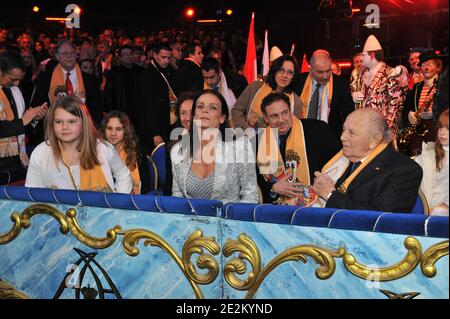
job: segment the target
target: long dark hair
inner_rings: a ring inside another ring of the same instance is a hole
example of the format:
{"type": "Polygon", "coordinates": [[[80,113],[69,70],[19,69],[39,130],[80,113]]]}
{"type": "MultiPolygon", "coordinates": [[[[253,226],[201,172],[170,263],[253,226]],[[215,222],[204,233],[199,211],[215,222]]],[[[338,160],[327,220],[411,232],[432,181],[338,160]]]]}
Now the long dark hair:
{"type": "MultiPolygon", "coordinates": [[[[441,171],[443,167],[444,162],[445,154],[443,147],[439,139],[439,137],[438,136],[435,145],[436,168],[437,171],[441,171]]],[[[439,119],[437,123],[437,129],[444,128],[449,128],[449,111],[448,109],[446,110],[440,114],[439,119]]]]}
{"type": "Polygon", "coordinates": [[[102,137],[107,141],[105,131],[107,126],[109,122],[112,118],[117,118],[123,127],[124,135],[123,139],[121,143],[124,150],[126,154],[126,158],[125,163],[131,171],[135,169],[137,164],[138,138],[136,134],[133,126],[127,114],[121,111],[111,111],[107,114],[106,114],[101,123],[100,130],[102,137]]]}
{"type": "Polygon", "coordinates": [[[295,58],[289,55],[284,55],[274,60],[270,68],[267,76],[266,83],[275,91],[278,86],[276,82],[275,77],[276,73],[281,70],[284,62],[289,61],[293,63],[294,67],[294,74],[292,79],[289,85],[285,88],[283,93],[291,93],[298,85],[300,70],[299,66],[295,58]]]}
{"type": "MultiPolygon", "coordinates": [[[[189,131],[190,137],[190,157],[193,158],[194,150],[194,121],[195,111],[197,106],[196,105],[199,98],[204,95],[209,94],[216,96],[220,100],[221,104],[221,115],[225,115],[225,119],[224,123],[220,124],[219,129],[221,135],[222,141],[225,141],[225,137],[226,137],[225,133],[227,128],[229,128],[229,113],[227,103],[224,97],[218,92],[214,90],[209,89],[201,92],[199,94],[194,100],[192,109],[191,114],[191,122],[189,131]]],[[[196,142],[196,145],[200,145],[200,140],[196,142]]]]}

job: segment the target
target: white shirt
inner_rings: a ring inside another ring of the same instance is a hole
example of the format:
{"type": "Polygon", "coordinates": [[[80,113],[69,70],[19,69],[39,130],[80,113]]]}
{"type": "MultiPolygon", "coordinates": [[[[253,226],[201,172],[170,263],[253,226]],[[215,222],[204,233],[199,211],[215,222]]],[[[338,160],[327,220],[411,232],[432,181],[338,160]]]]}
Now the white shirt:
{"type": "MultiPolygon", "coordinates": [[[[77,74],[75,68],[70,71],[70,79],[72,83],[74,89],[74,93],[77,93],[78,91],[78,83],[77,74]]],[[[63,67],[64,81],[67,81],[67,75],[68,71],[66,71],[63,67]]]]}
{"type": "MultiPolygon", "coordinates": [[[[75,190],[72,181],[65,165],[61,163],[57,164],[54,158],[52,149],[45,141],[35,148],[31,155],[29,167],[27,173],[25,185],[27,187],[63,189],[75,190]]],[[[120,193],[130,194],[132,187],[132,182],[130,172],[128,168],[122,161],[112,145],[105,142],[98,142],[97,146],[97,150],[100,163],[102,169],[109,187],[115,192],[120,193]]],[[[79,190],[80,184],[80,165],[70,166],[72,175],[76,185],[79,190]]]]}

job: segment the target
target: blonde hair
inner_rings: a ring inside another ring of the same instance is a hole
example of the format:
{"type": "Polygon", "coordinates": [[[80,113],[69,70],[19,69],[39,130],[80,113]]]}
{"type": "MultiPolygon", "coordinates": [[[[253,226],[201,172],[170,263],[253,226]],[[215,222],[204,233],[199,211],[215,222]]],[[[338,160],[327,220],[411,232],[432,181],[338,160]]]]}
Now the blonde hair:
{"type": "Polygon", "coordinates": [[[82,120],[82,129],[77,149],[80,153],[80,166],[84,169],[93,169],[96,165],[100,165],[97,152],[97,146],[99,135],[93,124],[93,123],[86,106],[82,101],[82,100],[75,96],[62,96],[64,97],[59,97],[51,107],[45,119],[44,125],[45,127],[45,138],[52,149],[56,162],[62,160],[61,154],[61,150],[59,145],[59,141],[54,132],[54,116],[56,109],[62,109],[82,120]]]}

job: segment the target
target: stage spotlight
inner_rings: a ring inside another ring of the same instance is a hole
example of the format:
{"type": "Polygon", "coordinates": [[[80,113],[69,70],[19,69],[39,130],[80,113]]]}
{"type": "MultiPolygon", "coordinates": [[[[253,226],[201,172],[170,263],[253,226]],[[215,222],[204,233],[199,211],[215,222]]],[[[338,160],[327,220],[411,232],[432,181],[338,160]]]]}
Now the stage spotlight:
{"type": "Polygon", "coordinates": [[[38,6],[34,6],[32,10],[36,13],[38,13],[40,9],[38,6]]]}
{"type": "Polygon", "coordinates": [[[195,10],[192,8],[188,8],[187,10],[186,8],[185,14],[187,17],[192,18],[195,14],[195,10]]]}
{"type": "Polygon", "coordinates": [[[227,15],[230,16],[233,14],[233,10],[232,9],[228,9],[226,12],[227,15]]]}

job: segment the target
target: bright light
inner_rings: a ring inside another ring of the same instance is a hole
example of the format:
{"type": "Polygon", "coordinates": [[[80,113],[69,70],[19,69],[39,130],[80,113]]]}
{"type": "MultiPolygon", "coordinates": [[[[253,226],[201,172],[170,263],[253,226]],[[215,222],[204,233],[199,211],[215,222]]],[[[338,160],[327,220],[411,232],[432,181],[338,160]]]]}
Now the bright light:
{"type": "Polygon", "coordinates": [[[80,14],[81,12],[81,8],[78,7],[74,9],[74,11],[76,14],[80,14]]]}
{"type": "Polygon", "coordinates": [[[352,13],[358,13],[362,10],[360,8],[352,8],[352,13]]]}
{"type": "Polygon", "coordinates": [[[233,10],[229,9],[226,11],[227,16],[228,15],[229,16],[233,14],[233,10]]]}
{"type": "Polygon", "coordinates": [[[72,20],[71,18],[55,17],[46,17],[46,19],[45,17],[46,21],[60,21],[65,22],[63,21],[68,21],[72,20]]]}
{"type": "Polygon", "coordinates": [[[195,13],[195,10],[191,8],[188,8],[186,11],[186,15],[189,17],[193,17],[195,13]]]}
{"type": "Polygon", "coordinates": [[[350,68],[352,65],[352,63],[350,62],[338,62],[338,65],[342,68],[350,68]]]}
{"type": "Polygon", "coordinates": [[[32,10],[36,13],[39,12],[40,8],[38,6],[34,6],[32,10]]]}

